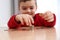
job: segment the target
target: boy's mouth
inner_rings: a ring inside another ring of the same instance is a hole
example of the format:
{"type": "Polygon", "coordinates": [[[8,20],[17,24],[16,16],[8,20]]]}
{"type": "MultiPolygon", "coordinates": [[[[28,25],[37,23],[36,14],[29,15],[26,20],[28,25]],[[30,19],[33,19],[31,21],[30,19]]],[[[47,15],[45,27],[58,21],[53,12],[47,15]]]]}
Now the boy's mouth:
{"type": "Polygon", "coordinates": [[[34,13],[29,13],[29,15],[34,15],[34,13]]]}
{"type": "Polygon", "coordinates": [[[30,14],[28,15],[34,16],[34,14],[30,14]]]}

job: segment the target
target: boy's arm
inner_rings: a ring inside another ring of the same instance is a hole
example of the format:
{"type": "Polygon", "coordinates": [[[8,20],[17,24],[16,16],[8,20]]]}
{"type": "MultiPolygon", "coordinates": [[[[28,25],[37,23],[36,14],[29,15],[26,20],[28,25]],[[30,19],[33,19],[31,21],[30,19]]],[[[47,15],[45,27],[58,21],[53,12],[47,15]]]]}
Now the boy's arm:
{"type": "Polygon", "coordinates": [[[52,22],[46,22],[48,21],[44,20],[45,19],[40,16],[40,13],[39,13],[35,15],[35,19],[34,19],[36,27],[37,26],[42,26],[49,27],[53,27],[54,26],[56,22],[56,18],[55,14],[53,14],[54,16],[54,21],[52,22]]]}
{"type": "Polygon", "coordinates": [[[16,15],[13,15],[8,22],[8,25],[9,29],[15,29],[19,27],[17,26],[21,26],[19,21],[18,23],[15,19],[16,15]]]}
{"type": "Polygon", "coordinates": [[[53,27],[56,23],[56,18],[55,14],[53,14],[54,16],[54,21],[52,22],[48,22],[45,20],[43,21],[44,25],[44,26],[53,27]]]}

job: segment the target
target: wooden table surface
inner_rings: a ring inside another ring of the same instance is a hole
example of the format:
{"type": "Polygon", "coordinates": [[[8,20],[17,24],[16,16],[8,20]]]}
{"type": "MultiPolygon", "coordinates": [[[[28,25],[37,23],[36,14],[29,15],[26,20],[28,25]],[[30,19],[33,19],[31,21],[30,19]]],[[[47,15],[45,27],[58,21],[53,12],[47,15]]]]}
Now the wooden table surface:
{"type": "Polygon", "coordinates": [[[0,31],[0,40],[56,40],[56,32],[55,28],[36,28],[38,29],[30,30],[12,30],[0,31]]]}

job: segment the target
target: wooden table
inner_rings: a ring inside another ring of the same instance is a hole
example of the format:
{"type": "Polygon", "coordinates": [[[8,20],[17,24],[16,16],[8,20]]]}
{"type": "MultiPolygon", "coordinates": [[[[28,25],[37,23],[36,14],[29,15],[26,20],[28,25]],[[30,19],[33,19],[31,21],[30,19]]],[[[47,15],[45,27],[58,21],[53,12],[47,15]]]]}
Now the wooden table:
{"type": "Polygon", "coordinates": [[[56,40],[56,32],[55,28],[39,28],[41,29],[37,28],[39,29],[29,30],[12,30],[4,31],[0,31],[0,40],[56,40]]]}

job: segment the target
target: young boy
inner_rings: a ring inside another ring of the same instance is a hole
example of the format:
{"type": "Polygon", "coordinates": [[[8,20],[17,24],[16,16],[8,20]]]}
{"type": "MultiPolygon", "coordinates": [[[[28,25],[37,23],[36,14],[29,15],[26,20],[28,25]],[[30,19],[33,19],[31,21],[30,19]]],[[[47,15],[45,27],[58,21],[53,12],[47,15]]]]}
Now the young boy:
{"type": "Polygon", "coordinates": [[[55,14],[51,13],[53,12],[48,11],[43,14],[44,13],[39,13],[35,14],[36,8],[37,10],[37,5],[36,0],[19,0],[19,6],[20,14],[17,15],[13,15],[8,22],[8,25],[9,29],[17,29],[23,27],[25,27],[26,25],[26,27],[34,25],[35,26],[39,26],[52,27],[54,26],[56,22],[56,18],[55,14]]]}

